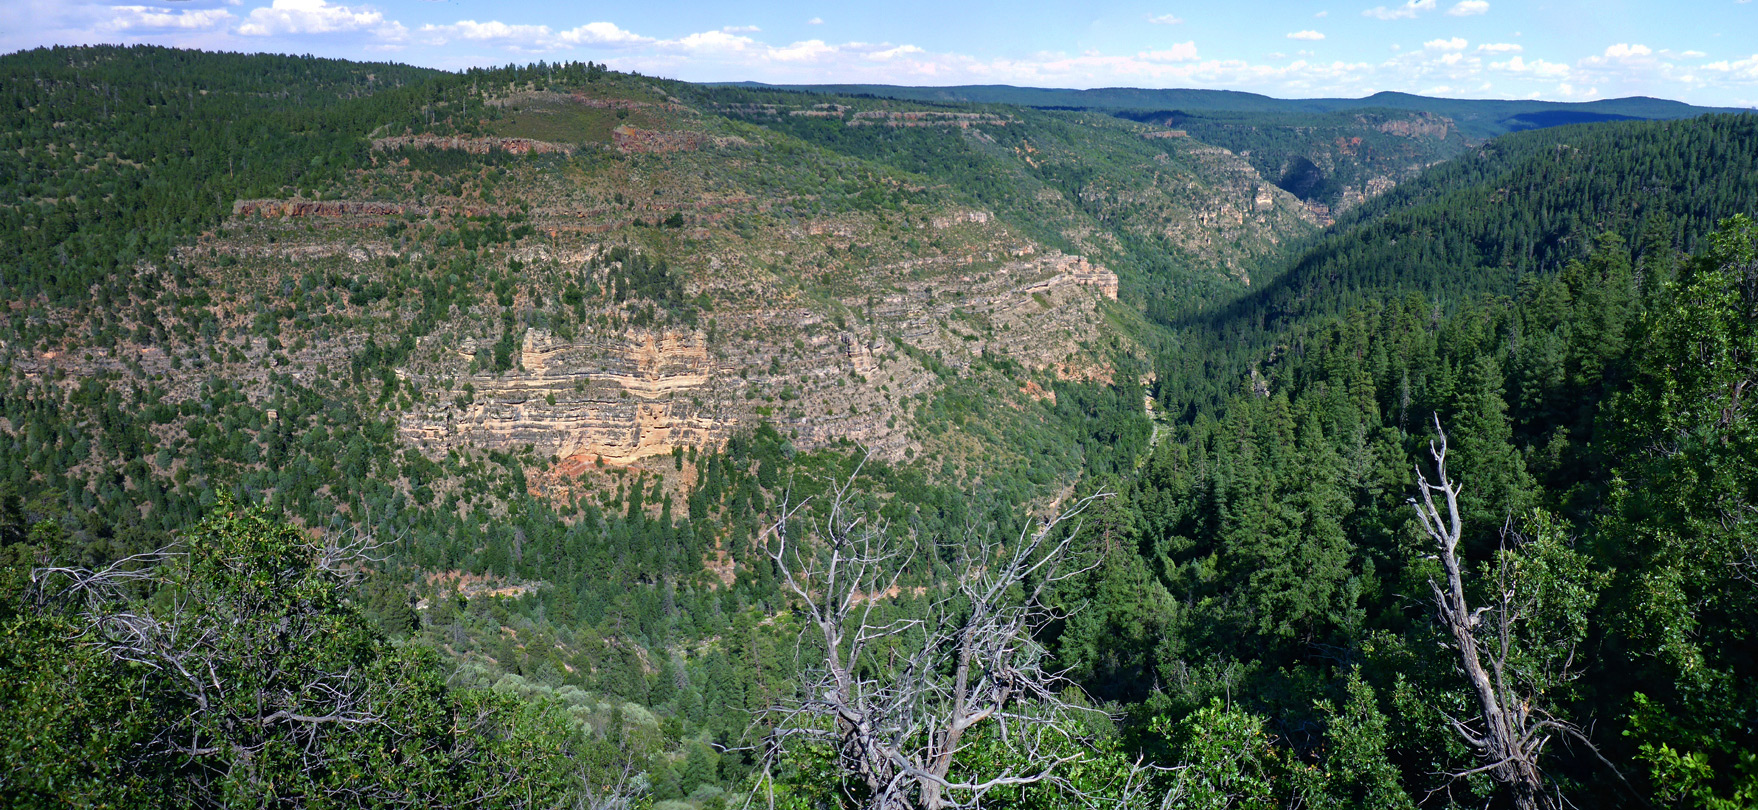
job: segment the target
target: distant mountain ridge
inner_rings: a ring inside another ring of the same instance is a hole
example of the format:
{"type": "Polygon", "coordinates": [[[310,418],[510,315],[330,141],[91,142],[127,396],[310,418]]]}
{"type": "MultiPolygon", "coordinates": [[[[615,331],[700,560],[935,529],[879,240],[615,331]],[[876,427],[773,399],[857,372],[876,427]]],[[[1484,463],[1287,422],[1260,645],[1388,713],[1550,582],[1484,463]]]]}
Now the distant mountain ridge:
{"type": "Polygon", "coordinates": [[[933,87],[847,84],[805,85],[774,85],[739,81],[725,86],[757,87],[843,95],[864,95],[922,102],[986,103],[1052,108],[1081,108],[1099,111],[1160,110],[1200,113],[1322,113],[1378,109],[1422,111],[1452,118],[1466,136],[1484,139],[1511,132],[1569,123],[1635,119],[1666,120],[1745,110],[1696,106],[1677,101],[1639,96],[1583,102],[1481,99],[1449,99],[1386,91],[1358,99],[1340,98],[1283,99],[1242,91],[1199,89],[1098,88],[1088,90],[985,85],[933,87]]]}

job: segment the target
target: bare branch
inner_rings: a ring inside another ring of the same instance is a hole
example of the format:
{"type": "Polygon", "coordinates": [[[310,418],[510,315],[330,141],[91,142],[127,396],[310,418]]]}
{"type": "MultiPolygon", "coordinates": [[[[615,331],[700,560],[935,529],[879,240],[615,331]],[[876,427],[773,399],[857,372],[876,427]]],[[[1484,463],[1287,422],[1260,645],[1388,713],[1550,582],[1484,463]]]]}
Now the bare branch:
{"type": "Polygon", "coordinates": [[[958,546],[954,577],[925,602],[922,615],[891,616],[919,559],[923,544],[854,509],[856,472],[829,487],[805,538],[791,536],[807,503],[784,501],[765,536],[771,561],[810,625],[813,645],[800,644],[803,677],[797,699],[770,708],[774,729],[763,751],[767,774],[789,741],[827,745],[837,751],[844,773],[865,787],[863,803],[874,810],[973,808],[995,790],[1038,783],[1078,794],[1062,773],[1084,754],[1074,716],[1089,709],[1065,698],[1073,684],[1045,665],[1049,654],[1036,639],[1039,631],[1056,613],[1042,602],[1047,587],[1083,571],[1066,565],[1074,534],[1061,529],[1101,496],[1092,496],[1005,543],[972,526],[958,546]],[[997,774],[967,774],[959,758],[983,734],[992,734],[1012,747],[1026,767],[997,774]]]}
{"type": "MultiPolygon", "coordinates": [[[[1555,807],[1538,762],[1546,746],[1560,733],[1592,746],[1579,729],[1542,709],[1536,673],[1522,673],[1517,659],[1516,629],[1538,608],[1531,596],[1521,597],[1512,549],[1523,541],[1508,525],[1503,528],[1503,548],[1496,558],[1492,604],[1473,608],[1467,601],[1458,549],[1463,522],[1458,500],[1463,485],[1453,483],[1447,470],[1448,439],[1436,416],[1434,424],[1438,439],[1429,444],[1437,483],[1431,483],[1421,466],[1417,465],[1418,497],[1409,499],[1443,566],[1445,583],[1429,581],[1437,616],[1451,637],[1461,669],[1476,700],[1479,715],[1469,723],[1448,717],[1450,726],[1484,760],[1481,766],[1447,775],[1449,782],[1485,772],[1512,791],[1515,806],[1524,810],[1555,807]]],[[[1566,652],[1558,670],[1541,674],[1544,681],[1558,684],[1574,677],[1572,649],[1566,652]]]]}

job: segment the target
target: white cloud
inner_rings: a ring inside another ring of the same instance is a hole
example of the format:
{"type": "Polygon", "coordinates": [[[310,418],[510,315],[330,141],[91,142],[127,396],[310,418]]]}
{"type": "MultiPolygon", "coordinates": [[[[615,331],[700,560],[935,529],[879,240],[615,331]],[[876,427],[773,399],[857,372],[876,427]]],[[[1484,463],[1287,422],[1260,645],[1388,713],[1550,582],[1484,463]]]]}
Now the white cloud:
{"type": "Polygon", "coordinates": [[[824,24],[824,20],[820,17],[814,17],[807,21],[807,25],[820,25],[824,24]]]}
{"type": "MultiPolygon", "coordinates": [[[[1627,41],[1557,62],[1524,57],[1520,39],[1474,44],[1459,36],[1388,36],[1381,39],[1391,51],[1364,48],[1349,61],[1324,61],[1310,50],[1329,41],[1320,30],[1293,30],[1287,51],[1249,59],[1206,59],[1193,39],[1120,54],[1096,51],[1039,53],[1002,59],[891,42],[838,42],[822,36],[773,43],[753,26],[731,26],[663,39],[639,34],[607,21],[567,27],[484,19],[403,28],[381,0],[254,0],[239,10],[220,0],[175,3],[158,0],[0,0],[0,45],[27,8],[59,21],[53,31],[80,31],[92,41],[144,40],[227,50],[261,49],[261,37],[276,36],[277,49],[325,51],[340,34],[353,43],[384,31],[379,43],[427,49],[410,61],[437,60],[448,67],[552,58],[605,59],[618,69],[699,81],[751,79],[778,83],[1005,84],[1071,87],[1135,86],[1148,87],[1188,86],[1246,90],[1284,97],[1359,96],[1379,90],[1575,99],[1640,93],[1722,105],[1758,92],[1758,58],[1720,55],[1709,65],[1703,51],[1671,51],[1627,41]]],[[[1468,0],[1376,0],[1387,19],[1431,18],[1468,0]]],[[[1182,0],[1155,0],[1173,6],[1182,0]]]]}
{"type": "Polygon", "coordinates": [[[1186,62],[1200,59],[1194,41],[1181,43],[1175,43],[1168,49],[1143,52],[1137,55],[1143,59],[1155,62],[1186,62]]]}
{"type": "Polygon", "coordinates": [[[753,38],[716,31],[710,31],[687,35],[679,39],[662,43],[690,51],[714,53],[740,51],[759,45],[753,38]]]}
{"type": "Polygon", "coordinates": [[[1167,25],[1183,24],[1184,20],[1172,14],[1168,13],[1167,14],[1151,15],[1147,17],[1147,21],[1154,24],[1167,25]]]}
{"type": "Polygon", "coordinates": [[[1583,90],[1577,88],[1569,83],[1565,82],[1559,84],[1556,89],[1556,93],[1563,98],[1570,99],[1590,100],[1596,98],[1599,92],[1597,87],[1590,87],[1583,90]]]}
{"type": "Polygon", "coordinates": [[[980,58],[966,54],[924,51],[918,47],[850,42],[813,48],[812,58],[786,61],[789,51],[752,40],[740,41],[722,34],[717,37],[695,36],[663,41],[614,61],[614,67],[674,76],[681,67],[695,80],[750,79],[780,83],[836,81],[906,84],[1011,84],[1033,86],[1197,86],[1266,91],[1289,96],[1366,95],[1391,78],[1376,76],[1377,66],[1364,62],[1320,62],[1303,59],[1276,63],[1201,59],[1194,42],[1127,55],[1043,53],[1017,58],[980,58]]]}
{"type": "Polygon", "coordinates": [[[925,52],[913,45],[893,46],[886,44],[876,45],[858,42],[833,45],[818,39],[805,40],[782,46],[771,45],[746,36],[719,31],[709,31],[691,34],[674,40],[655,40],[651,43],[662,52],[673,54],[684,59],[709,63],[726,62],[753,67],[793,64],[831,64],[842,58],[858,59],[864,62],[896,62],[925,52]]]}
{"type": "Polygon", "coordinates": [[[397,21],[386,21],[382,13],[366,7],[354,7],[330,4],[325,0],[274,0],[271,6],[253,9],[242,24],[237,28],[237,33],[247,36],[264,36],[306,34],[325,34],[367,31],[384,38],[400,39],[406,31],[397,21]]]}
{"type": "Polygon", "coordinates": [[[592,22],[561,32],[558,37],[565,43],[574,45],[627,46],[653,42],[653,38],[636,35],[609,22],[592,22]]]}
{"type": "Polygon", "coordinates": [[[1485,0],[1463,0],[1455,5],[1446,13],[1450,16],[1468,16],[1481,15],[1488,12],[1490,4],[1485,0]]]}
{"type": "Polygon", "coordinates": [[[1570,79],[1580,86],[1591,82],[1594,88],[1611,85],[1618,93],[1637,93],[1645,95],[1683,95],[1689,98],[1711,90],[1719,90],[1724,97],[1733,95],[1737,85],[1758,82],[1758,55],[1736,62],[1725,60],[1698,66],[1682,65],[1673,62],[1679,55],[1667,50],[1656,50],[1642,44],[1618,43],[1606,48],[1603,53],[1578,60],[1570,79]]]}
{"type": "Polygon", "coordinates": [[[866,54],[867,59],[875,61],[884,61],[906,56],[926,53],[925,49],[912,45],[905,45],[866,54]]]}
{"type": "Polygon", "coordinates": [[[496,21],[480,22],[473,20],[463,20],[442,26],[425,25],[418,29],[418,33],[430,35],[434,43],[441,44],[459,40],[477,42],[513,42],[524,45],[535,46],[538,41],[550,39],[552,33],[548,26],[536,25],[512,25],[496,21]]]}
{"type": "Polygon", "coordinates": [[[720,30],[730,33],[757,33],[761,31],[760,27],[753,25],[745,25],[741,26],[725,26],[720,30]]]}
{"type": "Polygon", "coordinates": [[[788,62],[797,62],[816,61],[836,53],[837,49],[820,40],[815,39],[795,43],[782,47],[769,47],[767,57],[775,61],[788,62]]]}
{"type": "Polygon", "coordinates": [[[1436,0],[1408,0],[1404,5],[1394,8],[1379,6],[1362,12],[1363,16],[1383,20],[1408,19],[1416,17],[1419,12],[1433,11],[1436,7],[1436,0]]]}
{"type": "Polygon", "coordinates": [[[1538,59],[1527,62],[1522,56],[1516,55],[1506,62],[1493,62],[1488,66],[1494,70],[1520,75],[1547,79],[1564,77],[1570,74],[1569,66],[1538,59]]]}
{"type": "Polygon", "coordinates": [[[231,13],[223,9],[183,9],[175,10],[135,5],[131,6],[112,6],[108,10],[112,16],[105,24],[106,29],[117,31],[162,30],[196,31],[216,28],[234,17],[231,13]]]}
{"type": "Polygon", "coordinates": [[[593,22],[558,32],[545,25],[508,24],[497,21],[480,22],[473,20],[464,20],[444,25],[424,25],[416,31],[430,44],[443,45],[456,40],[496,45],[515,52],[526,53],[556,50],[581,46],[624,47],[653,43],[653,38],[639,36],[608,22],[593,22]]]}
{"type": "Polygon", "coordinates": [[[1745,81],[1758,82],[1758,53],[1747,58],[1735,61],[1723,60],[1703,65],[1701,69],[1715,72],[1727,78],[1739,81],[1745,81]]]}
{"type": "Polygon", "coordinates": [[[1328,10],[1323,10],[1325,11],[1320,11],[1314,14],[1314,18],[1324,18],[1328,17],[1328,10]]]}

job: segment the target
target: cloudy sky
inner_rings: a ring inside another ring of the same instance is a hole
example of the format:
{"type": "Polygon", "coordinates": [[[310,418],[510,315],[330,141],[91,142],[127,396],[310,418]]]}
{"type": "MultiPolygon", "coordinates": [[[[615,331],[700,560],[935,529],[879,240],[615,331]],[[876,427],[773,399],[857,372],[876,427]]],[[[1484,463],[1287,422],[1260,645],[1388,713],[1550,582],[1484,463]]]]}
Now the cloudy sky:
{"type": "Polygon", "coordinates": [[[1361,0],[1046,2],[1042,0],[891,0],[858,4],[800,0],[604,3],[545,0],[0,0],[0,53],[51,44],[149,43],[223,50],[303,53],[450,68],[543,60],[594,60],[618,69],[695,81],[750,80],[784,83],[1006,84],[1063,87],[1196,87],[1248,90],[1282,97],[1359,96],[1386,89],[1442,96],[1576,100],[1647,94],[1707,105],[1758,107],[1758,3],[1751,0],[1361,0]]]}

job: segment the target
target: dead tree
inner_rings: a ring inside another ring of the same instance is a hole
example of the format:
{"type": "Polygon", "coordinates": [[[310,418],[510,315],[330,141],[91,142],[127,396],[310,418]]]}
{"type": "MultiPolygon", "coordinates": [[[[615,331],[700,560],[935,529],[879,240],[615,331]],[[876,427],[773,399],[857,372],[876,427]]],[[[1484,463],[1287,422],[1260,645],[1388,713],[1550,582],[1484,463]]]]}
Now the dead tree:
{"type": "MultiPolygon", "coordinates": [[[[315,667],[302,651],[319,649],[336,630],[334,621],[315,605],[342,601],[377,545],[368,537],[327,535],[323,544],[311,547],[303,564],[267,571],[252,570],[246,556],[233,549],[220,566],[241,580],[252,574],[271,578],[282,592],[303,585],[313,597],[276,604],[285,595],[265,589],[221,588],[188,574],[190,552],[165,549],[126,558],[102,569],[46,567],[33,570],[32,578],[38,604],[58,600],[76,613],[83,631],[73,641],[94,646],[110,659],[149,671],[148,683],[186,711],[188,716],[163,725],[152,741],[153,753],[199,761],[215,758],[248,762],[282,730],[309,751],[318,751],[325,728],[374,725],[384,720],[372,710],[365,675],[352,666],[315,667]],[[136,590],[147,584],[163,592],[163,605],[151,606],[136,590]]],[[[323,762],[314,754],[312,768],[323,762]]]]}
{"type": "Polygon", "coordinates": [[[1543,704],[1545,688],[1574,678],[1573,640],[1563,640],[1568,648],[1537,657],[1551,663],[1535,663],[1536,657],[1521,650],[1521,626],[1531,623],[1539,610],[1539,588],[1520,581],[1515,548],[1525,540],[1504,528],[1503,545],[1492,567],[1493,589],[1488,604],[1474,608],[1468,603],[1459,551],[1463,523],[1458,501],[1463,485],[1453,483],[1447,470],[1447,437],[1436,418],[1437,443],[1429,443],[1437,483],[1432,483],[1417,464],[1419,496],[1410,500],[1435,547],[1445,574],[1445,584],[1429,580],[1438,616],[1448,632],[1477,705],[1478,717],[1448,719],[1454,730],[1477,752],[1484,765],[1449,775],[1452,779],[1485,772],[1511,791],[1515,806],[1524,810],[1553,807],[1556,803],[1544,793],[1545,779],[1538,761],[1548,745],[1560,736],[1582,743],[1595,755],[1599,753],[1576,726],[1550,713],[1543,704]]]}
{"type": "Polygon", "coordinates": [[[629,810],[647,789],[637,766],[645,760],[618,749],[613,757],[574,745],[578,738],[559,727],[561,716],[531,717],[515,702],[484,692],[448,688],[437,656],[414,645],[396,646],[370,627],[353,601],[358,583],[378,560],[371,534],[355,531],[326,534],[319,543],[260,508],[239,507],[228,499],[173,547],[98,568],[62,566],[34,568],[28,594],[34,607],[69,645],[86,647],[97,670],[126,673],[141,697],[124,727],[139,736],[113,750],[127,774],[142,774],[169,794],[136,796],[176,807],[279,807],[472,808],[571,807],[577,810],[629,810]]]}
{"type": "Polygon", "coordinates": [[[941,809],[979,806],[985,795],[998,788],[1046,784],[1073,791],[1061,771],[1084,751],[1075,714],[1084,710],[1064,696],[1071,683],[1046,666],[1047,652],[1035,637],[1058,614],[1045,603],[1046,588],[1080,572],[1066,565],[1075,531],[1058,533],[1058,526],[1073,519],[1095,498],[1088,498],[1006,543],[977,530],[962,537],[952,580],[937,586],[921,616],[882,620],[880,606],[900,593],[899,584],[919,551],[915,542],[852,507],[853,476],[830,493],[808,537],[794,537],[791,525],[804,504],[785,507],[769,535],[769,555],[785,585],[799,603],[814,641],[823,645],[803,666],[799,699],[772,709],[776,730],[767,755],[773,764],[783,744],[802,742],[835,748],[842,771],[859,787],[854,799],[872,810],[941,809]],[[976,774],[958,757],[982,733],[1004,741],[1022,764],[976,774]],[[887,645],[884,661],[873,650],[876,642],[887,645]]]}

